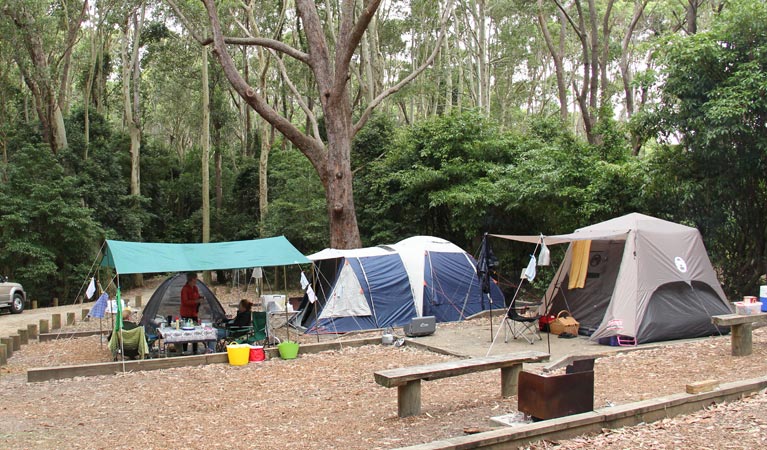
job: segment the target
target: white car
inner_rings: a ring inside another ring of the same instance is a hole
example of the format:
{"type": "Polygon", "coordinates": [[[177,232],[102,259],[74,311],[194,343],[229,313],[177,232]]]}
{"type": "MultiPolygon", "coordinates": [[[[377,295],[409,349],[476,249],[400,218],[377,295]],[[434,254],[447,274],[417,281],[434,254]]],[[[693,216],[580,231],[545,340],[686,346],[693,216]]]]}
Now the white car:
{"type": "Polygon", "coordinates": [[[21,284],[8,281],[6,278],[0,275],[0,308],[8,308],[11,313],[17,314],[23,312],[26,299],[26,295],[21,284]]]}

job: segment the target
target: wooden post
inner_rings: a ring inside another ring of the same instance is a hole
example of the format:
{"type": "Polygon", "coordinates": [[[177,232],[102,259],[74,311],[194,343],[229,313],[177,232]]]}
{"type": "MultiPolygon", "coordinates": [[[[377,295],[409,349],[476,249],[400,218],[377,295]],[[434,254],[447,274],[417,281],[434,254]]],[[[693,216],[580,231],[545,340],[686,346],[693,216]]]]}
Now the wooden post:
{"type": "Polygon", "coordinates": [[[38,336],[38,325],[34,324],[28,324],[27,327],[28,335],[29,339],[36,339],[38,336]]]}
{"type": "Polygon", "coordinates": [[[6,348],[7,348],[5,344],[0,344],[0,365],[6,365],[7,363],[7,355],[6,348]]]}
{"type": "Polygon", "coordinates": [[[19,335],[11,335],[10,337],[12,340],[13,351],[19,351],[20,349],[21,344],[20,337],[19,335]]]}
{"type": "Polygon", "coordinates": [[[519,374],[522,369],[522,363],[508,367],[501,368],[501,393],[504,398],[516,395],[518,391],[518,384],[519,374]]]}
{"type": "Polygon", "coordinates": [[[27,329],[18,329],[17,332],[19,336],[20,340],[20,345],[27,345],[29,344],[28,331],[27,329]]]}
{"type": "Polygon", "coordinates": [[[66,322],[67,326],[70,326],[75,325],[75,313],[73,312],[68,312],[66,318],[66,322]]]}
{"type": "Polygon", "coordinates": [[[141,295],[136,295],[134,301],[136,309],[137,308],[141,308],[143,304],[143,300],[141,295]]]}
{"type": "Polygon", "coordinates": [[[8,360],[12,355],[13,353],[12,339],[10,338],[0,338],[0,344],[4,346],[5,348],[5,355],[8,360]]]}
{"type": "Polygon", "coordinates": [[[752,354],[752,323],[747,323],[732,325],[731,330],[731,352],[732,356],[747,356],[752,354]]]}
{"type": "Polygon", "coordinates": [[[403,385],[398,386],[398,413],[399,417],[407,417],[420,414],[421,410],[421,379],[417,380],[411,381],[403,385]]]}
{"type": "Polygon", "coordinates": [[[81,320],[85,321],[87,318],[88,314],[90,311],[90,309],[83,308],[82,310],[81,308],[81,320]]]}
{"type": "Polygon", "coordinates": [[[56,297],[54,297],[53,300],[53,305],[54,307],[58,307],[59,305],[59,299],[56,297]]]}
{"type": "Polygon", "coordinates": [[[56,314],[52,314],[51,325],[51,330],[56,330],[61,328],[61,314],[59,313],[54,313],[56,314]]]}
{"type": "Polygon", "coordinates": [[[36,300],[32,300],[31,303],[31,309],[37,309],[38,307],[38,301],[36,300]]]}
{"type": "Polygon", "coordinates": [[[49,325],[49,321],[45,319],[40,319],[39,322],[39,332],[40,334],[49,333],[50,330],[49,325]]]}

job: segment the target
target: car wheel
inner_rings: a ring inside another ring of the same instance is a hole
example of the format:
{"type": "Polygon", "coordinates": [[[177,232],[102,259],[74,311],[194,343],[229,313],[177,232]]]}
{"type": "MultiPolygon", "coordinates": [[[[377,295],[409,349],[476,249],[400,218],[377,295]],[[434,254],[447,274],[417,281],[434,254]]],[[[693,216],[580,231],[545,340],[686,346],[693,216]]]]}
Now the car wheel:
{"type": "Polygon", "coordinates": [[[17,314],[21,313],[24,309],[24,302],[23,298],[21,294],[15,293],[17,294],[14,294],[10,309],[11,313],[16,314],[17,314]]]}

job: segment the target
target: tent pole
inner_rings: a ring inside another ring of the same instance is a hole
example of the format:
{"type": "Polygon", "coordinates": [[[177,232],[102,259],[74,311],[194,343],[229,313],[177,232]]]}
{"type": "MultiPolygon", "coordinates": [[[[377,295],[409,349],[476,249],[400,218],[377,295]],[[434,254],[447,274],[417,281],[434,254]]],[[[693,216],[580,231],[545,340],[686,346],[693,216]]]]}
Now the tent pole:
{"type": "Polygon", "coordinates": [[[290,341],[290,333],[289,329],[290,327],[288,322],[289,318],[287,305],[289,301],[289,296],[287,282],[287,276],[286,274],[287,270],[287,266],[283,266],[283,278],[285,297],[286,297],[285,304],[283,305],[285,312],[285,316],[286,322],[285,324],[287,336],[287,341],[290,341]]]}
{"type": "MultiPolygon", "coordinates": [[[[317,273],[319,269],[319,268],[315,261],[312,261],[312,288],[316,294],[318,286],[317,285],[317,278],[318,280],[317,273]]],[[[317,339],[317,343],[320,343],[319,332],[318,330],[315,334],[316,334],[317,339]]],[[[315,312],[315,316],[316,316],[316,312],[314,309],[314,304],[313,306],[313,312],[315,312]]],[[[319,300],[318,299],[315,303],[319,302],[319,300]]]]}
{"type": "Polygon", "coordinates": [[[489,307],[490,329],[490,337],[492,343],[494,338],[493,327],[493,305],[492,298],[489,292],[487,295],[489,303],[489,307]]]}
{"type": "MultiPolygon", "coordinates": [[[[553,298],[555,292],[561,292],[561,285],[563,277],[557,277],[559,268],[558,266],[556,271],[555,269],[555,275],[556,279],[555,288],[552,292],[552,297],[549,299],[548,292],[548,287],[544,296],[544,314],[549,314],[549,308],[553,302],[553,298]]],[[[551,337],[550,324],[549,329],[547,333],[547,341],[548,353],[551,354],[551,337]]]]}

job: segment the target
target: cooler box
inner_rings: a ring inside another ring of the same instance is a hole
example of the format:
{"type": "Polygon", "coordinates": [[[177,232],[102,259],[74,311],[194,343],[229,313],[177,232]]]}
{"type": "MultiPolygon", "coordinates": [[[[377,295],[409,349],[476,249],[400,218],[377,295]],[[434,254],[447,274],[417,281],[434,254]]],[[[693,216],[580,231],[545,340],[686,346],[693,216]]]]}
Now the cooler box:
{"type": "Polygon", "coordinates": [[[759,301],[760,301],[762,305],[761,310],[763,312],[767,312],[767,285],[762,285],[761,287],[760,285],[759,296],[759,301]]]}
{"type": "Polygon", "coordinates": [[[435,332],[436,326],[436,321],[434,316],[425,316],[427,317],[415,318],[408,324],[403,327],[403,331],[407,337],[415,337],[431,335],[435,332]]]}
{"type": "Polygon", "coordinates": [[[278,295],[266,294],[261,296],[262,301],[262,305],[263,311],[272,312],[276,312],[285,310],[285,295],[278,295]]]}
{"type": "Polygon", "coordinates": [[[745,315],[751,315],[760,313],[763,305],[763,303],[759,302],[753,303],[735,302],[736,310],[736,314],[745,315]]]}

